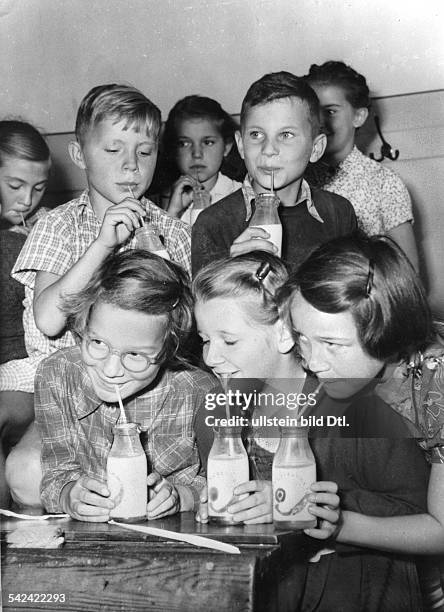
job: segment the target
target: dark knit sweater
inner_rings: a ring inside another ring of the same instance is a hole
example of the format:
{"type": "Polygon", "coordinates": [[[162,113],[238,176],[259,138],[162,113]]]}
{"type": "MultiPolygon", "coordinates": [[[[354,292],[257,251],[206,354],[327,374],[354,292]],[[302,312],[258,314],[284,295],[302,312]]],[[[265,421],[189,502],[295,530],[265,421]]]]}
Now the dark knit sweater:
{"type": "MultiPolygon", "coordinates": [[[[353,206],[345,198],[323,190],[311,189],[312,199],[317,211],[324,222],[322,223],[311,216],[304,202],[292,207],[279,207],[278,211],[283,228],[282,259],[292,268],[298,267],[316,247],[334,238],[352,233],[358,228],[353,206]]],[[[193,275],[209,262],[229,256],[231,244],[248,226],[246,219],[246,208],[242,190],[240,189],[201,212],[192,228],[192,267],[193,275]]]]}

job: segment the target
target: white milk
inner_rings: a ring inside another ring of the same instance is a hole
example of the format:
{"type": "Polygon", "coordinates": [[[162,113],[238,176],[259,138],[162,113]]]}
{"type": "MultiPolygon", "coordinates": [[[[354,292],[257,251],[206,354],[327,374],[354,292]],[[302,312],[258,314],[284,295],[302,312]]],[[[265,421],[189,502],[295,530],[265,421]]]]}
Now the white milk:
{"type": "Polygon", "coordinates": [[[260,225],[255,225],[255,227],[259,227],[263,229],[269,233],[270,237],[268,240],[272,242],[278,249],[277,256],[281,257],[282,245],[282,224],[262,224],[260,225]]]}
{"type": "Polygon", "coordinates": [[[140,520],[146,518],[147,494],[147,485],[146,481],[147,473],[147,463],[145,454],[135,455],[137,456],[125,457],[119,457],[109,456],[107,464],[107,473],[108,487],[111,493],[110,497],[118,502],[116,506],[110,511],[110,517],[125,520],[140,520]]]}
{"type": "MultiPolygon", "coordinates": [[[[247,455],[231,457],[227,454],[208,458],[207,471],[208,493],[208,513],[211,521],[225,523],[230,523],[233,521],[232,516],[226,509],[233,497],[233,490],[239,485],[249,481],[249,467],[247,455]]],[[[238,497],[236,501],[243,499],[249,494],[246,494],[238,497]]]]}
{"type": "Polygon", "coordinates": [[[273,467],[272,479],[273,483],[273,522],[277,527],[282,528],[304,529],[316,526],[316,518],[309,512],[307,508],[310,503],[307,498],[311,493],[310,487],[316,480],[316,465],[312,462],[295,467],[273,467]]]}

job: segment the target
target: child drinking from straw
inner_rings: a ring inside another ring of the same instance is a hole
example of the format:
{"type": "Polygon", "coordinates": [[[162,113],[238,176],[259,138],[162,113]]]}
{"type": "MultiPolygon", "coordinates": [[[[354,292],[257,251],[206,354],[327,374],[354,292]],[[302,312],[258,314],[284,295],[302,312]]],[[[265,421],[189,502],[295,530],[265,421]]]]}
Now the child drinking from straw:
{"type": "Polygon", "coordinates": [[[106,478],[106,463],[112,440],[112,430],[121,416],[118,401],[122,400],[126,419],[147,429],[146,438],[142,439],[148,461],[149,471],[148,482],[152,497],[147,506],[147,518],[153,519],[180,511],[193,509],[204,481],[198,474],[200,465],[192,427],[193,414],[215,382],[210,375],[190,366],[184,357],[184,350],[192,325],[192,302],[186,274],[175,264],[145,251],[134,250],[108,256],[82,291],[66,297],[61,305],[80,344],[54,353],[40,365],[36,378],[36,422],[42,441],[42,465],[41,500],[49,512],[66,512],[75,519],[89,521],[107,521],[115,502],[110,496],[106,478]]]}
{"type": "MultiPolygon", "coordinates": [[[[428,468],[414,439],[386,439],[380,431],[379,437],[347,438],[331,436],[314,438],[310,441],[316,460],[318,482],[312,484],[309,511],[319,520],[316,528],[303,530],[312,540],[318,562],[308,563],[298,578],[301,582],[301,601],[295,603],[295,609],[360,611],[403,610],[413,611],[420,608],[420,592],[415,564],[410,555],[420,549],[415,544],[423,535],[421,525],[428,525],[435,520],[426,513],[428,468]],[[395,534],[382,536],[392,523],[402,525],[405,520],[417,522],[416,531],[405,533],[397,542],[395,534]],[[353,529],[354,521],[365,521],[372,514],[374,524],[371,529],[353,529]],[[328,539],[328,549],[314,543],[328,539]]],[[[314,392],[318,383],[311,372],[304,373],[285,314],[285,308],[280,315],[276,292],[286,278],[285,270],[275,257],[257,252],[210,264],[196,276],[193,286],[196,303],[195,312],[198,329],[204,343],[204,360],[216,374],[229,373],[236,379],[242,377],[265,379],[268,385],[279,389],[283,378],[305,378],[304,390],[314,392]]],[[[227,510],[233,514],[233,522],[245,523],[270,522],[272,517],[271,465],[278,441],[268,433],[255,430],[245,431],[250,453],[257,471],[252,480],[237,487],[233,494],[239,498],[227,510]]],[[[195,428],[204,466],[213,437],[211,427],[206,427],[200,411],[196,416],[195,428]]],[[[204,489],[198,519],[207,520],[206,493],[204,489]]],[[[379,412],[381,407],[366,404],[362,415],[367,418],[372,410],[379,412]]],[[[317,404],[322,405],[327,395],[321,390],[317,404]]],[[[298,326],[307,319],[298,316],[298,326]]]]}
{"type": "Polygon", "coordinates": [[[0,495],[0,507],[7,507],[9,503],[9,492],[5,479],[5,457],[11,447],[18,442],[33,419],[33,388],[25,389],[8,384],[5,372],[11,369],[17,369],[17,365],[28,356],[23,326],[23,311],[24,287],[9,275],[24,244],[30,228],[36,219],[46,214],[38,207],[47,185],[51,163],[49,149],[44,139],[35,127],[26,122],[17,120],[2,120],[0,124],[0,260],[1,282],[0,307],[0,495]]]}
{"type": "MultiPolygon", "coordinates": [[[[226,171],[230,172],[228,159],[238,152],[233,151],[235,133],[237,125],[233,118],[213,99],[197,95],[190,95],[178,101],[171,110],[166,121],[163,139],[163,154],[161,160],[165,164],[164,173],[169,171],[172,182],[168,187],[166,211],[172,216],[178,217],[190,224],[195,219],[190,210],[193,204],[193,189],[204,189],[209,195],[209,204],[213,204],[241,187],[241,183],[226,175],[226,171]]],[[[243,164],[237,153],[238,165],[243,169],[243,164]]]]}

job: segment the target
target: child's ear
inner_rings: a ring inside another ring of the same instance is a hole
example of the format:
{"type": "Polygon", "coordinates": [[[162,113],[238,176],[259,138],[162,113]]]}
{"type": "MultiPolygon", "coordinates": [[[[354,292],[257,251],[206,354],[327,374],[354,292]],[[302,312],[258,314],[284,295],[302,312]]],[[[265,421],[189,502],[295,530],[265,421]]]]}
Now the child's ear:
{"type": "Polygon", "coordinates": [[[86,169],[86,165],[84,159],[83,153],[80,145],[78,141],[70,141],[68,145],[68,149],[71,159],[75,165],[84,170],[86,169]]]}
{"type": "Polygon", "coordinates": [[[232,149],[233,145],[233,142],[231,141],[227,141],[229,142],[225,142],[224,151],[224,157],[225,157],[229,154],[232,149]]]}
{"type": "Polygon", "coordinates": [[[314,139],[312,148],[312,152],[310,158],[310,162],[315,163],[321,158],[324,153],[327,143],[327,139],[326,135],[322,133],[322,134],[317,135],[314,139]]]}
{"type": "Polygon", "coordinates": [[[238,150],[240,155],[243,160],[244,158],[244,151],[243,146],[242,135],[240,131],[238,129],[235,133],[235,138],[238,150]]]}
{"type": "Polygon", "coordinates": [[[276,322],[278,334],[278,348],[280,352],[284,354],[290,352],[293,348],[295,344],[295,341],[292,334],[290,329],[286,323],[280,319],[276,322]]]}
{"type": "Polygon", "coordinates": [[[365,107],[361,108],[355,109],[353,123],[353,127],[357,129],[361,127],[365,122],[369,114],[369,110],[365,107]]]}

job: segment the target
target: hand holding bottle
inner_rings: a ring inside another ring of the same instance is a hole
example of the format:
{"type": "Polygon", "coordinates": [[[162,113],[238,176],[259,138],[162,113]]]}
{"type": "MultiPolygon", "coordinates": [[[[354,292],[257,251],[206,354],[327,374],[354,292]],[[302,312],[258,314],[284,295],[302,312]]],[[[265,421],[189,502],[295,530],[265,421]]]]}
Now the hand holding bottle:
{"type": "Polygon", "coordinates": [[[110,206],[106,211],[104,216],[99,234],[96,240],[105,247],[110,250],[126,241],[133,232],[143,224],[143,218],[145,215],[145,210],[141,203],[136,198],[130,197],[126,197],[122,202],[110,206]]]}
{"type": "Polygon", "coordinates": [[[184,210],[186,210],[190,205],[193,199],[193,188],[200,185],[199,181],[195,178],[189,175],[181,175],[173,185],[170,199],[167,210],[168,214],[173,217],[180,217],[184,210]]]}
{"type": "Polygon", "coordinates": [[[272,523],[272,481],[252,480],[237,486],[234,490],[234,496],[243,496],[249,494],[246,498],[235,502],[228,506],[228,512],[233,514],[233,521],[237,523],[251,524],[264,523],[272,523]]]}
{"type": "Polygon", "coordinates": [[[303,532],[316,539],[327,539],[336,536],[341,527],[341,518],[340,499],[337,494],[338,488],[336,483],[328,481],[319,481],[312,484],[310,488],[313,493],[309,496],[308,500],[310,503],[308,510],[311,514],[319,519],[317,527],[306,529],[303,532]]]}
{"type": "Polygon", "coordinates": [[[107,522],[110,517],[110,511],[114,508],[115,504],[110,497],[110,492],[105,484],[95,479],[85,475],[80,477],[77,481],[69,483],[62,489],[60,504],[63,510],[73,518],[77,520],[91,522],[107,522]]]}
{"type": "Polygon", "coordinates": [[[179,492],[175,486],[161,476],[156,472],[151,472],[147,478],[147,484],[149,488],[149,501],[147,505],[147,516],[148,520],[157,519],[165,516],[174,514],[180,511],[180,497],[179,492]]]}
{"type": "Polygon", "coordinates": [[[278,248],[271,241],[269,232],[260,227],[254,226],[249,226],[236,238],[230,248],[230,255],[232,258],[241,254],[258,250],[266,251],[278,256],[278,248]]]}

